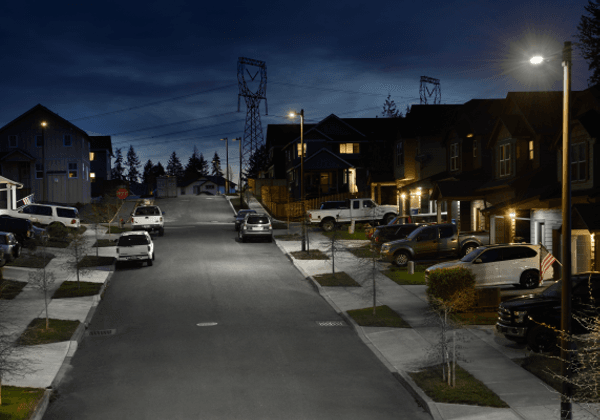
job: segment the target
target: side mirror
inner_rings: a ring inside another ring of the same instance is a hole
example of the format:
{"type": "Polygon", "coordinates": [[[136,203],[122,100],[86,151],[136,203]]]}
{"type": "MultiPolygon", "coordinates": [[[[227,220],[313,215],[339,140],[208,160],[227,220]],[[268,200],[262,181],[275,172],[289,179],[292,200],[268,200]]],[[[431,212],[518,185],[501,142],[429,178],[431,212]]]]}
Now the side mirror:
{"type": "Polygon", "coordinates": [[[163,211],[162,214],[163,215],[167,214],[163,211]]]}
{"type": "Polygon", "coordinates": [[[474,262],[474,263],[479,264],[481,264],[483,261],[480,259],[476,259],[474,262]]]}

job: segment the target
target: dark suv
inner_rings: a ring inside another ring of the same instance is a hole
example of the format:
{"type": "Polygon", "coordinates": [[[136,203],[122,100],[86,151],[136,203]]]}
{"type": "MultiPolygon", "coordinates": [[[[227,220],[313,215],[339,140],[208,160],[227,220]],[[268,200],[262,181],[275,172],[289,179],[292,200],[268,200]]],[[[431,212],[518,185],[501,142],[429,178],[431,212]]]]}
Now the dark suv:
{"type": "MultiPolygon", "coordinates": [[[[522,296],[502,302],[499,307],[496,330],[507,338],[517,342],[526,342],[533,351],[550,351],[556,349],[557,339],[557,333],[560,329],[561,323],[562,280],[559,280],[539,294],[522,296]]],[[[590,332],[577,319],[597,317],[600,309],[600,272],[586,272],[572,275],[572,313],[578,315],[572,318],[572,334],[582,334],[590,332]]]]}
{"type": "Polygon", "coordinates": [[[13,233],[18,241],[23,247],[27,247],[32,240],[36,239],[42,239],[43,236],[47,236],[45,229],[35,228],[31,220],[18,218],[7,215],[0,215],[0,231],[9,232],[13,233]]]}
{"type": "Polygon", "coordinates": [[[405,224],[385,225],[377,227],[374,232],[371,239],[375,248],[380,248],[383,243],[397,240],[406,238],[407,236],[423,224],[410,223],[405,224]]]}

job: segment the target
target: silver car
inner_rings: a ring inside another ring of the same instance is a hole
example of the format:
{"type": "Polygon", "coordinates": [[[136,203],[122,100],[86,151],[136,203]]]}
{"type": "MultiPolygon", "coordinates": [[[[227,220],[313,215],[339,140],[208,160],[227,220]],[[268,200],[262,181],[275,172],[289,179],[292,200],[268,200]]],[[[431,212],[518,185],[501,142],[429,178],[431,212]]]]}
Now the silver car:
{"type": "Polygon", "coordinates": [[[271,243],[273,239],[273,231],[271,219],[267,214],[251,214],[246,215],[243,222],[241,223],[238,235],[239,239],[244,243],[249,238],[255,237],[258,238],[265,238],[271,243]]]}

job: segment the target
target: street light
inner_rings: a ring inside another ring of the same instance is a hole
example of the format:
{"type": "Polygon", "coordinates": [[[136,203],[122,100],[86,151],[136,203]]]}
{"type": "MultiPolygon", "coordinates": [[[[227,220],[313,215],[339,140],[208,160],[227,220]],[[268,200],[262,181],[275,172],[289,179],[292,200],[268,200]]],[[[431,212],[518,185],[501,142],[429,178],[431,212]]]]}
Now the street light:
{"type": "MultiPolygon", "coordinates": [[[[571,375],[571,353],[568,338],[571,333],[571,253],[571,182],[569,128],[570,116],[571,74],[571,41],[565,41],[562,53],[562,65],[564,69],[563,96],[563,124],[562,159],[562,285],[561,316],[561,374],[563,378],[561,396],[561,419],[572,419],[572,388],[569,383],[571,375]]],[[[539,64],[545,61],[543,57],[537,56],[529,60],[533,64],[539,64]]]]}
{"type": "Polygon", "coordinates": [[[242,143],[242,137],[231,139],[234,141],[239,141],[239,183],[238,188],[240,196],[240,207],[242,204],[242,147],[241,149],[242,143]]]}
{"type": "Polygon", "coordinates": [[[43,177],[42,182],[42,201],[45,202],[46,200],[46,171],[45,148],[45,128],[47,124],[45,121],[41,121],[42,133],[42,173],[43,177]]]}
{"type": "Polygon", "coordinates": [[[228,153],[228,139],[226,136],[224,139],[220,139],[221,141],[224,140],[226,141],[226,194],[230,193],[229,192],[229,181],[228,179],[229,177],[228,153]]]}
{"type": "Polygon", "coordinates": [[[302,251],[306,251],[306,223],[304,219],[305,217],[304,189],[304,172],[303,168],[304,154],[303,129],[304,121],[304,111],[305,110],[301,109],[300,114],[292,110],[289,114],[289,118],[295,118],[296,116],[300,116],[300,147],[301,169],[301,193],[302,223],[302,251]]]}

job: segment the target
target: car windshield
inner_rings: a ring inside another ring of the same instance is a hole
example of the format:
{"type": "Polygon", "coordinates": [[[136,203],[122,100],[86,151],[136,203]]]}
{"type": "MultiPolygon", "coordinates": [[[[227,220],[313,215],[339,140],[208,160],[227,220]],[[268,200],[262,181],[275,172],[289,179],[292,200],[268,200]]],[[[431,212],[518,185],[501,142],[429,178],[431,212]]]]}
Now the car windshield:
{"type": "MultiPolygon", "coordinates": [[[[552,298],[557,298],[561,296],[562,288],[562,280],[558,280],[558,281],[551,285],[542,292],[541,291],[540,296],[552,298]]],[[[577,277],[572,278],[572,289],[575,289],[584,279],[577,277]]],[[[584,280],[587,281],[587,279],[584,280]]]]}
{"type": "Polygon", "coordinates": [[[268,224],[269,222],[269,220],[267,216],[249,216],[247,222],[249,224],[268,224]]]}
{"type": "Polygon", "coordinates": [[[149,216],[160,215],[160,211],[155,207],[138,207],[136,210],[135,215],[138,216],[149,216]]]}
{"type": "Polygon", "coordinates": [[[256,211],[254,210],[240,210],[238,213],[237,217],[240,218],[244,218],[246,214],[252,213],[256,213],[256,211]]]}
{"type": "Polygon", "coordinates": [[[476,248],[476,249],[472,251],[461,259],[462,262],[471,262],[475,260],[475,259],[486,249],[482,247],[480,248],[476,248]]]}
{"type": "Polygon", "coordinates": [[[144,245],[148,245],[148,241],[145,235],[128,235],[126,236],[121,236],[119,239],[118,246],[129,246],[144,245]]]}

